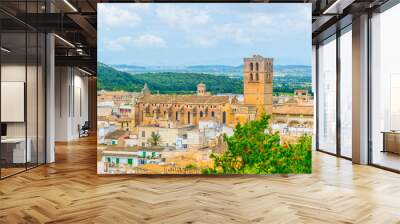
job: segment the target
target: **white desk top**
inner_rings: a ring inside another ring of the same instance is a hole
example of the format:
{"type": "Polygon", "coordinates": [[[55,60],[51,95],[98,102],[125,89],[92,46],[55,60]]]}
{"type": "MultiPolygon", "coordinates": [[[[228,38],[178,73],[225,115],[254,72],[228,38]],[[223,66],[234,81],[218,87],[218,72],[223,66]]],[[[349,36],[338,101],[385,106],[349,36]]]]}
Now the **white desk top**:
{"type": "MultiPolygon", "coordinates": [[[[25,138],[4,138],[6,139],[1,139],[1,143],[15,143],[13,144],[18,143],[25,142],[25,138]]],[[[29,139],[28,140],[29,142],[29,139]]]]}

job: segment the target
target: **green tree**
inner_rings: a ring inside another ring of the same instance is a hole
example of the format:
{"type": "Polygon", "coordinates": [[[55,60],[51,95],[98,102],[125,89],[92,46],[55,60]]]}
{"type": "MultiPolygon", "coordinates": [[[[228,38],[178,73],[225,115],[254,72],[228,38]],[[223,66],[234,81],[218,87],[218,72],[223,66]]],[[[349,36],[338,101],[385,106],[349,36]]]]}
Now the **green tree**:
{"type": "Polygon", "coordinates": [[[161,136],[157,133],[155,133],[153,132],[148,140],[148,141],[151,145],[152,146],[158,146],[161,140],[161,136]]]}
{"type": "Polygon", "coordinates": [[[213,168],[204,169],[202,173],[209,174],[215,174],[219,173],[226,174],[275,174],[279,173],[283,174],[298,173],[311,173],[311,137],[306,135],[301,137],[298,143],[294,144],[281,144],[280,137],[278,132],[272,133],[269,124],[270,115],[263,115],[260,119],[249,122],[243,125],[238,124],[235,129],[232,137],[224,136],[224,140],[227,144],[227,151],[220,155],[212,153],[211,157],[214,161],[213,168]]]}

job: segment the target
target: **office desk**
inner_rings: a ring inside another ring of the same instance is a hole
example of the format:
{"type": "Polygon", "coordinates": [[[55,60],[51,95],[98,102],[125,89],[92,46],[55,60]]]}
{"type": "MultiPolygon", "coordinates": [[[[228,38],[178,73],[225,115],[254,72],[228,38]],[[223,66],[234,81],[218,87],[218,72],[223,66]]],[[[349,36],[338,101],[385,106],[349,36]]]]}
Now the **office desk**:
{"type": "Polygon", "coordinates": [[[400,154],[400,132],[394,132],[388,131],[386,132],[382,132],[383,134],[383,152],[390,152],[398,154],[400,154]]]}
{"type": "Polygon", "coordinates": [[[25,138],[7,138],[5,139],[1,139],[1,151],[2,158],[4,158],[5,159],[7,163],[12,163],[16,164],[21,163],[31,162],[31,139],[28,138],[27,141],[28,143],[25,152],[25,138]]]}

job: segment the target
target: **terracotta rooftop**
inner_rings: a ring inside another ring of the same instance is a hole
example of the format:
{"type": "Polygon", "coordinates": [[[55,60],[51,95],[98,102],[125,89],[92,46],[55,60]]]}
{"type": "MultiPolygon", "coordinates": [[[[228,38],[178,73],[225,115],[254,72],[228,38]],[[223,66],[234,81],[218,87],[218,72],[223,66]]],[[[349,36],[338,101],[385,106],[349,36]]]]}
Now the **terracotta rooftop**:
{"type": "Polygon", "coordinates": [[[230,96],[218,96],[212,95],[208,96],[188,95],[147,95],[149,96],[145,96],[139,101],[145,103],[150,103],[158,104],[156,103],[175,104],[179,103],[186,104],[218,104],[229,103],[230,96]]]}
{"type": "Polygon", "coordinates": [[[299,115],[305,115],[312,116],[314,112],[314,109],[312,105],[281,105],[283,106],[279,106],[273,107],[273,114],[280,114],[299,115]]]}
{"type": "Polygon", "coordinates": [[[118,139],[124,136],[124,135],[128,135],[129,132],[122,130],[116,130],[116,131],[109,133],[105,136],[105,139],[118,139]]]}

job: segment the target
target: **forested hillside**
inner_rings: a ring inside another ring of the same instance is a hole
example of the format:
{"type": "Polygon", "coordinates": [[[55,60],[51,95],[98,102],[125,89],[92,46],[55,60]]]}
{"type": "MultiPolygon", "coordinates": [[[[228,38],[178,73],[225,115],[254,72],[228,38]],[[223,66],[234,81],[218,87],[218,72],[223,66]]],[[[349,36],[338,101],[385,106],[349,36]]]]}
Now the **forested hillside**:
{"type": "Polygon", "coordinates": [[[242,93],[243,85],[243,81],[240,79],[214,75],[197,73],[186,73],[164,72],[150,73],[132,74],[116,70],[111,67],[101,63],[98,63],[98,89],[111,90],[121,90],[137,92],[143,88],[144,83],[147,83],[151,91],[158,91],[161,93],[192,93],[196,91],[197,84],[202,83],[206,84],[207,90],[213,93],[242,93]]]}
{"type": "MultiPolygon", "coordinates": [[[[98,65],[98,89],[111,90],[115,91],[120,90],[135,92],[140,92],[146,82],[152,92],[173,93],[179,94],[194,93],[198,83],[205,83],[207,87],[207,91],[214,93],[234,93],[239,94],[243,93],[243,81],[241,76],[231,77],[223,75],[218,75],[211,73],[200,72],[166,71],[157,71],[137,73],[133,73],[117,70],[112,67],[99,62],[98,65]]],[[[278,66],[280,72],[274,72],[273,91],[275,95],[284,94],[292,94],[297,89],[305,89],[311,92],[311,75],[308,75],[309,67],[305,66],[278,66]],[[283,75],[281,75],[287,73],[289,74],[283,75]]],[[[198,66],[197,69],[203,69],[205,66],[198,66]]]]}

